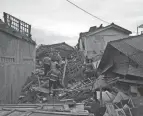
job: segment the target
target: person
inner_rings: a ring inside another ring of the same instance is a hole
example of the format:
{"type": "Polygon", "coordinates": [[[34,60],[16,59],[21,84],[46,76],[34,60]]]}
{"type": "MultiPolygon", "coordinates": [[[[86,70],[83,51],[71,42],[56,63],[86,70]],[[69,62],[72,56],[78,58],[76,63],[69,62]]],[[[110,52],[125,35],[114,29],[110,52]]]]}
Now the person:
{"type": "Polygon", "coordinates": [[[91,112],[94,113],[94,115],[96,115],[96,116],[103,116],[105,114],[105,111],[106,111],[106,107],[103,106],[100,106],[100,102],[98,101],[98,99],[97,99],[97,91],[95,90],[95,91],[93,91],[93,99],[94,99],[94,101],[93,104],[91,105],[91,112]],[[96,105],[95,104],[96,104],[96,105]],[[98,105],[98,106],[97,106],[98,105]],[[100,106],[100,107],[99,106],[100,106]]]}
{"type": "Polygon", "coordinates": [[[55,70],[56,69],[56,65],[59,63],[53,59],[51,61],[51,70],[55,70]]]}
{"type": "Polygon", "coordinates": [[[96,91],[91,92],[93,93],[93,95],[91,99],[90,100],[90,101],[88,105],[90,107],[85,107],[85,110],[87,110],[91,113],[92,113],[96,116],[98,116],[98,111],[100,108],[100,103],[98,99],[97,100],[97,95],[96,91]]]}
{"type": "Polygon", "coordinates": [[[61,65],[62,63],[62,58],[59,52],[57,52],[57,59],[59,64],[61,65]]]}
{"type": "Polygon", "coordinates": [[[45,76],[48,74],[46,73],[50,71],[51,63],[51,58],[47,56],[46,57],[45,56],[43,60],[44,68],[44,76],[45,76]]]}
{"type": "MultiPolygon", "coordinates": [[[[50,74],[49,72],[50,76],[49,83],[49,87],[50,95],[52,93],[51,89],[54,88],[52,89],[57,89],[58,86],[60,86],[60,82],[61,72],[60,72],[58,64],[56,64],[56,67],[52,68],[51,69],[50,74]]],[[[55,96],[55,92],[53,92],[53,96],[55,96]]]]}

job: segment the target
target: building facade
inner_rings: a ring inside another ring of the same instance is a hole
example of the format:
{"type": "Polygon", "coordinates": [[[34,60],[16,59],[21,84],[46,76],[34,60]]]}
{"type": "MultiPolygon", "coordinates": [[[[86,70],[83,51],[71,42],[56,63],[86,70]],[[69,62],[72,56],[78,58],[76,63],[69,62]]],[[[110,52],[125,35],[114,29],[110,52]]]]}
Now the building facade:
{"type": "MultiPolygon", "coordinates": [[[[16,30],[12,24],[13,24],[13,20],[18,21],[19,25],[21,22],[20,20],[8,14],[4,13],[5,20],[4,21],[0,20],[0,75],[1,82],[0,80],[0,103],[16,103],[20,94],[22,87],[24,84],[28,76],[30,76],[32,71],[34,71],[35,67],[35,50],[36,44],[31,38],[31,36],[24,34],[26,33],[22,33],[23,29],[22,31],[22,27],[20,31],[16,30]]],[[[19,29],[21,28],[19,27],[18,27],[19,29]]]]}
{"type": "Polygon", "coordinates": [[[131,33],[130,31],[123,28],[119,26],[114,24],[115,23],[113,23],[109,25],[105,27],[104,28],[101,24],[100,27],[96,27],[96,26],[90,28],[88,32],[82,33],[81,32],[80,37],[78,42],[78,46],[79,50],[83,51],[85,56],[89,57],[87,58],[89,59],[93,59],[93,57],[95,61],[99,60],[101,57],[108,42],[115,40],[118,40],[119,39],[128,37],[131,33]]]}

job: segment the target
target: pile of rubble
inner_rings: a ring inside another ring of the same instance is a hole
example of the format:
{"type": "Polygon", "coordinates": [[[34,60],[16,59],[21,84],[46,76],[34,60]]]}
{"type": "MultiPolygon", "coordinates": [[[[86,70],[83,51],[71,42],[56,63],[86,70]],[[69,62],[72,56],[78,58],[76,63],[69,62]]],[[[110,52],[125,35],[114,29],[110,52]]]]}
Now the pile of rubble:
{"type": "MultiPolygon", "coordinates": [[[[49,77],[44,77],[42,76],[44,73],[43,69],[38,69],[37,72],[33,73],[32,76],[29,77],[26,82],[22,89],[21,94],[19,101],[19,103],[43,103],[47,102],[47,104],[49,99],[50,101],[49,91],[48,87],[49,77]]],[[[86,99],[90,97],[92,92],[91,93],[92,82],[93,84],[92,80],[88,79],[85,80],[81,82],[75,83],[74,82],[74,86],[69,84],[67,89],[63,88],[60,88],[52,91],[57,91],[57,99],[61,100],[62,99],[73,99],[77,102],[81,102],[86,99]]]]}
{"type": "MultiPolygon", "coordinates": [[[[49,89],[48,85],[49,81],[49,77],[47,76],[43,76],[44,74],[44,69],[41,67],[37,67],[36,71],[28,78],[25,84],[22,89],[20,98],[19,99],[19,103],[30,103],[35,104],[42,103],[51,104],[64,103],[65,105],[69,104],[67,105],[69,111],[71,109],[69,107],[75,106],[75,104],[82,104],[82,110],[90,113],[107,116],[111,115],[116,116],[121,116],[119,115],[128,116],[134,116],[133,114],[138,113],[136,112],[141,112],[140,107],[142,107],[142,105],[136,102],[139,100],[132,98],[129,94],[125,94],[127,93],[122,91],[117,87],[115,86],[119,79],[118,77],[116,78],[106,78],[102,76],[102,75],[97,78],[92,68],[88,68],[92,65],[91,64],[87,64],[85,65],[81,55],[79,53],[75,53],[77,54],[72,55],[72,59],[66,61],[65,65],[61,67],[61,68],[63,75],[63,81],[64,88],[52,89],[52,91],[56,92],[56,96],[51,96],[49,93],[49,89]],[[67,101],[71,101],[68,104],[67,101]]],[[[143,104],[143,101],[139,102],[143,104]]]]}
{"type": "MultiPolygon", "coordinates": [[[[30,77],[29,77],[22,90],[22,93],[20,98],[19,103],[32,103],[36,104],[39,103],[48,103],[48,104],[52,103],[56,104],[59,103],[65,103],[65,101],[72,101],[72,103],[70,103],[70,106],[79,103],[84,105],[84,110],[94,114],[100,114],[100,112],[104,113],[104,116],[114,115],[115,116],[120,115],[118,114],[125,116],[135,116],[132,114],[136,114],[137,112],[141,112],[140,108],[142,108],[142,105],[143,101],[140,101],[140,106],[137,102],[138,100],[133,98],[126,94],[120,91],[116,88],[116,90],[114,86],[109,86],[118,81],[118,78],[114,79],[107,80],[98,78],[99,79],[92,78],[88,78],[83,80],[76,83],[69,84],[67,88],[60,88],[52,91],[56,91],[56,95],[57,96],[53,97],[49,95],[48,86],[48,77],[43,77],[43,69],[39,69],[30,77]],[[99,103],[92,98],[94,98],[94,94],[96,91],[96,97],[99,102],[99,103]],[[102,91],[100,91],[100,87],[102,87],[102,91]],[[96,109],[100,109],[98,110],[94,111],[96,109]]],[[[142,100],[142,98],[139,99],[142,100]]]]}
{"type": "MultiPolygon", "coordinates": [[[[37,68],[35,72],[34,71],[30,77],[28,77],[28,78],[22,89],[20,98],[19,103],[42,103],[50,101],[50,97],[48,93],[49,93],[48,85],[49,81],[49,77],[47,76],[43,76],[44,74],[44,70],[42,66],[38,66],[37,64],[37,68]]],[[[61,65],[60,69],[63,76],[63,79],[61,83],[62,85],[67,86],[64,88],[68,88],[66,90],[62,88],[60,88],[57,90],[52,90],[55,91],[60,95],[58,98],[68,98],[68,96],[71,96],[71,90],[73,91],[73,89],[77,88],[77,86],[75,86],[72,90],[68,82],[74,80],[75,83],[76,81],[77,77],[81,77],[81,75],[83,72],[82,73],[81,68],[84,62],[83,60],[83,56],[77,51],[75,51],[72,55],[71,53],[72,59],[68,60],[65,64],[66,65],[61,65]]],[[[81,86],[76,83],[73,84],[75,85],[81,86]]],[[[74,93],[78,92],[74,90],[75,91],[74,93]]],[[[72,85],[73,83],[72,81],[72,83],[70,82],[72,85]]]]}
{"type": "Polygon", "coordinates": [[[35,73],[31,73],[33,74],[29,77],[28,78],[22,89],[20,98],[19,99],[19,103],[41,103],[41,100],[45,98],[46,96],[44,95],[43,94],[41,99],[40,94],[39,92],[35,92],[33,88],[36,87],[37,87],[45,83],[48,78],[47,79],[43,78],[44,73],[43,69],[38,69],[35,73]]]}

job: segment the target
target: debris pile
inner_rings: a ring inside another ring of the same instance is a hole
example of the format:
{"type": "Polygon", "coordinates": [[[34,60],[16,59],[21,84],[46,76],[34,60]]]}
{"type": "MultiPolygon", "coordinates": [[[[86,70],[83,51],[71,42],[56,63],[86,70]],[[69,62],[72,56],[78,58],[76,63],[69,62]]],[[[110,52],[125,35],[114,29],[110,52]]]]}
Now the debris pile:
{"type": "Polygon", "coordinates": [[[49,81],[50,77],[49,75],[43,76],[44,74],[44,69],[40,66],[37,67],[36,71],[32,73],[32,74],[27,80],[22,90],[21,95],[19,99],[19,103],[34,103],[32,104],[43,103],[53,104],[62,103],[69,106],[67,106],[68,111],[74,111],[70,109],[73,105],[75,108],[75,104],[82,104],[83,108],[82,107],[82,111],[86,111],[90,113],[92,113],[96,115],[108,116],[110,115],[117,116],[121,115],[126,116],[134,116],[133,114],[137,113],[140,108],[137,109],[136,107],[140,107],[143,105],[141,104],[143,100],[142,99],[139,106],[138,99],[134,99],[124,88],[124,91],[120,89],[121,88],[117,86],[120,79],[119,77],[115,78],[112,78],[101,75],[97,78],[97,73],[94,68],[93,70],[92,63],[86,63],[85,65],[84,57],[83,57],[81,52],[77,51],[74,51],[71,55],[71,59],[67,59],[65,60],[63,65],[61,65],[60,69],[62,73],[62,81],[60,82],[63,86],[56,89],[51,90],[55,93],[54,97],[49,90],[49,81]],[[70,103],[66,103],[69,102],[70,100],[70,103]]]}
{"type": "Polygon", "coordinates": [[[105,116],[112,115],[117,116],[122,114],[124,116],[137,116],[134,114],[139,114],[139,116],[142,116],[138,113],[142,114],[141,110],[143,101],[142,96],[140,99],[140,103],[138,103],[138,99],[133,98],[126,94],[120,91],[119,90],[119,89],[112,85],[112,84],[117,82],[119,78],[111,79],[106,79],[101,76],[97,79],[93,78],[88,78],[78,82],[69,84],[67,88],[59,88],[54,90],[52,90],[57,92],[56,96],[54,98],[49,95],[48,86],[49,85],[44,83],[48,83],[48,77],[44,77],[42,76],[44,72],[43,69],[39,69],[30,77],[29,77],[26,83],[23,88],[22,93],[23,96],[20,97],[20,102],[18,103],[44,103],[53,104],[62,103],[66,105],[68,104],[68,111],[70,110],[70,112],[73,111],[73,110],[69,109],[69,106],[72,107],[72,105],[80,103],[84,105],[84,110],[90,112],[88,113],[98,114],[103,113],[101,114],[105,116]],[[71,103],[67,103],[67,101],[72,101],[71,103]],[[102,91],[99,91],[101,87],[102,91]]]}
{"type": "Polygon", "coordinates": [[[38,46],[38,48],[36,50],[36,58],[40,60],[41,59],[47,55],[49,55],[54,52],[57,51],[58,51],[61,57],[64,58],[70,58],[71,55],[74,50],[74,48],[73,47],[69,45],[64,42],[62,43],[55,44],[49,45],[42,45],[38,46]]]}
{"type": "MultiPolygon", "coordinates": [[[[28,77],[28,78],[22,89],[20,98],[19,102],[22,103],[40,103],[47,102],[49,96],[48,92],[49,94],[49,83],[48,85],[49,81],[49,77],[50,79],[49,75],[44,76],[44,69],[42,65],[41,66],[37,66],[37,68],[35,72],[34,71],[30,77],[28,77]]],[[[66,85],[66,83],[68,83],[71,79],[72,81],[71,76],[73,77],[77,77],[75,76],[77,75],[74,70],[74,76],[70,74],[69,74],[71,70],[65,70],[64,72],[64,69],[68,69],[72,68],[73,69],[79,66],[80,65],[82,65],[80,61],[81,57],[81,56],[77,55],[79,54],[78,52],[74,52],[74,54],[71,54],[72,58],[72,59],[67,61],[68,65],[62,65],[60,66],[60,70],[63,76],[63,72],[64,74],[65,72],[64,76],[65,75],[62,82],[61,83],[62,85],[66,85]],[[71,78],[66,78],[69,77],[71,78]],[[76,64],[77,62],[77,66],[76,64]],[[72,64],[74,65],[71,65],[72,64]]],[[[80,72],[80,70],[78,67],[78,72],[80,72]]],[[[62,91],[60,90],[56,90],[60,92],[62,91]]],[[[52,56],[51,58],[53,58],[52,56]]],[[[77,73],[77,70],[76,71],[77,73]]]]}
{"type": "MultiPolygon", "coordinates": [[[[49,91],[48,87],[49,77],[43,77],[44,71],[39,69],[38,72],[37,74],[37,72],[33,74],[32,75],[32,76],[28,78],[24,86],[23,87],[20,98],[19,103],[43,103],[48,102],[48,99],[51,99],[49,95],[49,91]]],[[[86,99],[88,99],[91,95],[91,89],[93,82],[91,83],[92,80],[88,79],[81,82],[75,83],[73,83],[74,85],[75,86],[69,85],[67,89],[63,88],[61,88],[53,90],[54,91],[58,92],[57,93],[56,99],[60,99],[58,100],[65,99],[72,99],[76,101],[77,102],[81,102],[86,99]]]]}

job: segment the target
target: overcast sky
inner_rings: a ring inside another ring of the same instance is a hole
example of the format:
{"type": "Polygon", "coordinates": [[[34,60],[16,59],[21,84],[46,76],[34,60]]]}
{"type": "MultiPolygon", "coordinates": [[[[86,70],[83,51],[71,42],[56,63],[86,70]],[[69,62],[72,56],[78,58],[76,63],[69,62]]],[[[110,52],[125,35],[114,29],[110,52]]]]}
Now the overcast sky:
{"type": "MultiPolygon", "coordinates": [[[[2,18],[2,13],[5,12],[9,13],[19,18],[32,25],[33,30],[32,28],[33,39],[36,40],[37,44],[49,44],[61,42],[66,42],[71,45],[76,45],[79,35],[80,32],[84,32],[89,30],[90,26],[98,26],[102,23],[104,24],[102,25],[108,25],[104,23],[96,19],[85,13],[69,3],[65,0],[0,0],[0,18],[2,18]]],[[[69,0],[72,2],[91,13],[111,23],[114,22],[114,23],[119,25],[134,32],[136,32],[136,26],[142,24],[143,22],[143,0],[69,0]]]]}

